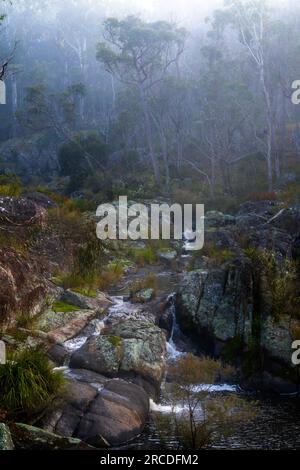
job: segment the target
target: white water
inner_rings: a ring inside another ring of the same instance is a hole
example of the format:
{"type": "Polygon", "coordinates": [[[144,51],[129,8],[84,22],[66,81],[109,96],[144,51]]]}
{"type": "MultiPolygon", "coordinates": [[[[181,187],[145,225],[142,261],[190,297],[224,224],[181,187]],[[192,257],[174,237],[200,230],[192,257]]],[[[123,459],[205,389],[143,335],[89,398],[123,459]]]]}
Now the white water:
{"type": "Polygon", "coordinates": [[[83,329],[82,335],[73,338],[64,342],[64,346],[69,353],[72,353],[77,350],[81,348],[85,343],[89,337],[94,336],[99,336],[105,326],[104,318],[104,320],[94,319],[83,329]]]}
{"type": "Polygon", "coordinates": [[[232,385],[224,383],[225,384],[203,384],[195,385],[192,390],[196,393],[202,392],[215,393],[225,393],[223,392],[238,393],[240,388],[236,385],[232,385]]]}
{"type": "Polygon", "coordinates": [[[150,401],[150,410],[154,412],[165,413],[163,414],[177,413],[177,414],[181,413],[186,410],[187,410],[187,407],[182,406],[178,405],[175,406],[160,404],[155,403],[151,398],[150,401]]]}
{"type": "MultiPolygon", "coordinates": [[[[238,393],[239,391],[238,386],[227,384],[221,384],[217,385],[213,384],[200,384],[194,386],[193,389],[194,393],[204,392],[213,394],[218,393],[238,393]]],[[[187,405],[184,406],[179,404],[172,405],[157,403],[150,399],[150,410],[154,412],[165,414],[169,414],[174,413],[179,414],[188,411],[187,405]]],[[[201,413],[201,406],[199,406],[199,413],[201,413]]]]}
{"type": "Polygon", "coordinates": [[[79,349],[84,345],[88,338],[87,336],[79,336],[74,338],[73,338],[64,342],[64,346],[68,352],[72,353],[73,352],[79,349]]]}
{"type": "MultiPolygon", "coordinates": [[[[179,351],[174,340],[175,337],[180,335],[180,328],[176,319],[176,294],[174,293],[168,296],[168,302],[169,304],[168,309],[172,319],[172,327],[169,341],[167,343],[167,358],[170,363],[175,362],[179,357],[183,356],[186,352],[179,351]]],[[[205,392],[209,394],[222,393],[239,393],[239,386],[225,383],[219,384],[202,384],[194,385],[192,389],[194,393],[205,392]]],[[[173,413],[178,414],[187,411],[186,407],[179,404],[175,405],[161,404],[156,403],[152,400],[150,400],[150,411],[168,414],[173,413]]]]}
{"type": "Polygon", "coordinates": [[[174,335],[179,329],[176,318],[175,294],[176,293],[173,293],[168,297],[168,301],[170,304],[168,308],[169,311],[172,317],[172,328],[169,340],[167,343],[167,351],[168,359],[172,361],[174,361],[184,354],[184,353],[178,350],[176,345],[174,341],[174,335]]]}

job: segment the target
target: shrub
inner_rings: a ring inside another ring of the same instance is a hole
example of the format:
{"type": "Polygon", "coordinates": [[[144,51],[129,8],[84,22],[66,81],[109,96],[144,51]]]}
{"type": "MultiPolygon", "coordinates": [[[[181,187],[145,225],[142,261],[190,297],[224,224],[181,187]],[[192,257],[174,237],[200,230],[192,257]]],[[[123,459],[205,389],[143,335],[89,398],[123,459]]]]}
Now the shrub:
{"type": "Polygon", "coordinates": [[[221,249],[211,242],[207,242],[201,251],[193,253],[191,259],[189,263],[188,270],[193,270],[200,255],[209,258],[210,263],[214,266],[221,266],[225,263],[231,261],[235,258],[235,254],[233,251],[226,249],[221,249]]]}
{"type": "Polygon", "coordinates": [[[26,349],[10,356],[6,364],[0,366],[0,387],[1,391],[0,398],[0,409],[5,412],[9,417],[17,415],[31,415],[46,407],[49,403],[52,397],[60,390],[63,383],[63,378],[61,374],[53,371],[48,359],[42,351],[26,349]]]}
{"type": "Polygon", "coordinates": [[[110,262],[107,267],[107,271],[114,274],[115,275],[117,279],[122,277],[124,273],[124,266],[122,262],[117,260],[110,262]]]}
{"type": "Polygon", "coordinates": [[[280,260],[277,257],[275,252],[264,250],[246,249],[245,252],[252,261],[254,265],[258,266],[258,269],[265,275],[271,297],[271,309],[273,316],[277,319],[279,319],[281,315],[286,314],[293,316],[297,316],[299,311],[300,305],[299,290],[297,284],[297,268],[295,263],[287,258],[280,260]]]}
{"type": "Polygon", "coordinates": [[[263,191],[259,192],[253,192],[247,195],[245,199],[247,201],[275,201],[277,200],[277,196],[275,192],[272,192],[263,191]]]}
{"type": "Polygon", "coordinates": [[[16,316],[16,324],[18,328],[33,329],[36,323],[37,319],[37,317],[29,314],[26,312],[20,311],[22,312],[18,312],[16,316]]]}
{"type": "Polygon", "coordinates": [[[300,191],[299,182],[293,184],[291,184],[282,191],[280,197],[288,206],[293,204],[297,204],[300,203],[300,191]]]}
{"type": "Polygon", "coordinates": [[[246,401],[232,395],[220,398],[211,396],[209,388],[199,388],[199,384],[213,384],[218,382],[224,373],[221,363],[210,358],[200,358],[187,354],[176,362],[171,369],[171,375],[173,379],[168,397],[171,408],[171,413],[163,418],[159,415],[155,416],[159,433],[164,438],[165,428],[168,432],[178,442],[179,448],[200,449],[210,446],[215,440],[225,437],[231,434],[236,424],[245,421],[254,416],[254,407],[249,405],[246,401]],[[181,405],[178,411],[178,404],[181,405]]]}
{"type": "Polygon", "coordinates": [[[144,279],[132,282],[129,287],[129,290],[130,296],[133,300],[135,297],[136,293],[144,289],[152,289],[154,290],[154,294],[155,296],[158,288],[158,281],[157,276],[153,273],[149,273],[144,279]]]}
{"type": "Polygon", "coordinates": [[[24,233],[22,237],[18,232],[13,233],[10,231],[1,230],[0,233],[0,248],[11,249],[21,255],[25,255],[26,256],[28,252],[28,248],[29,242],[32,240],[27,240],[27,244],[26,241],[24,234],[25,235],[24,233]]]}
{"type": "Polygon", "coordinates": [[[1,175],[0,178],[0,196],[6,196],[11,197],[15,196],[17,197],[21,195],[22,191],[22,185],[18,177],[14,175],[1,175]]]}
{"type": "Polygon", "coordinates": [[[90,163],[95,168],[105,164],[106,150],[106,146],[97,133],[93,131],[83,131],[75,135],[73,140],[65,143],[60,147],[58,155],[62,175],[69,175],[74,176],[91,173],[90,163]]]}
{"type": "Polygon", "coordinates": [[[71,208],[67,204],[62,207],[49,210],[49,220],[52,228],[58,235],[68,251],[72,252],[74,261],[72,272],[66,275],[58,275],[54,277],[53,281],[65,288],[86,288],[93,289],[97,287],[98,278],[101,271],[104,257],[103,245],[96,235],[96,227],[94,222],[86,219],[82,215],[77,209],[71,208]]]}
{"type": "Polygon", "coordinates": [[[152,247],[148,246],[149,247],[141,248],[131,248],[128,253],[128,256],[133,259],[135,263],[139,266],[143,266],[147,264],[154,264],[156,261],[156,255],[152,247]]]}
{"type": "Polygon", "coordinates": [[[81,287],[78,287],[73,289],[73,291],[77,293],[86,297],[95,298],[97,297],[97,291],[88,287],[84,288],[86,287],[79,288],[81,287]]]}

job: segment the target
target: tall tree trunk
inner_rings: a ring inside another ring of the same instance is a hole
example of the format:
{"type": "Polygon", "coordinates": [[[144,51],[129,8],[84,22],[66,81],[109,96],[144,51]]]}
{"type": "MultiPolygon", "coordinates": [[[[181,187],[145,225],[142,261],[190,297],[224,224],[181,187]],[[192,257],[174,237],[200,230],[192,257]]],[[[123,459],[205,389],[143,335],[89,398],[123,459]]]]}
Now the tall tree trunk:
{"type": "Polygon", "coordinates": [[[147,100],[145,95],[145,91],[142,85],[140,85],[140,95],[143,112],[146,135],[149,152],[152,165],[156,184],[160,184],[161,179],[158,161],[154,150],[153,141],[152,130],[149,110],[147,100]]]}
{"type": "Polygon", "coordinates": [[[180,169],[183,158],[183,146],[181,132],[180,130],[178,131],[177,132],[177,168],[178,172],[180,169]]]}
{"type": "Polygon", "coordinates": [[[168,158],[167,147],[167,140],[163,130],[161,130],[160,135],[161,140],[162,152],[165,169],[166,182],[167,190],[169,190],[170,184],[170,174],[168,158]]]}
{"type": "Polygon", "coordinates": [[[267,151],[266,155],[267,163],[268,185],[269,192],[273,190],[273,154],[272,156],[273,150],[273,123],[271,101],[270,96],[267,87],[265,79],[264,62],[261,65],[260,75],[266,106],[267,128],[267,151]]]}
{"type": "Polygon", "coordinates": [[[12,95],[12,111],[13,115],[12,132],[12,137],[16,137],[17,133],[17,125],[16,114],[18,107],[18,93],[17,80],[15,75],[12,75],[11,83],[12,95]]]}
{"type": "Polygon", "coordinates": [[[216,157],[214,153],[213,152],[210,160],[211,166],[211,193],[212,199],[215,199],[216,178],[216,157]]]}

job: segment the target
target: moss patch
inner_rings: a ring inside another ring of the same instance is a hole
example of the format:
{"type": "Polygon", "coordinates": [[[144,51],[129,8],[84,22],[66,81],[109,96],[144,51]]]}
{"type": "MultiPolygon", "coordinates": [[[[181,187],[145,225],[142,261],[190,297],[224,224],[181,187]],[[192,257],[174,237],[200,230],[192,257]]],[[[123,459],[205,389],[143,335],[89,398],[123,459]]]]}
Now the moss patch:
{"type": "Polygon", "coordinates": [[[64,302],[60,301],[57,301],[53,304],[52,308],[55,313],[64,313],[76,311],[82,310],[80,308],[74,305],[68,304],[64,302]]]}
{"type": "Polygon", "coordinates": [[[109,342],[111,344],[116,348],[120,346],[122,342],[122,338],[118,336],[111,336],[107,337],[107,339],[109,342]]]}
{"type": "Polygon", "coordinates": [[[74,288],[73,291],[74,292],[86,297],[92,298],[96,298],[97,296],[97,291],[92,289],[84,288],[74,288]]]}

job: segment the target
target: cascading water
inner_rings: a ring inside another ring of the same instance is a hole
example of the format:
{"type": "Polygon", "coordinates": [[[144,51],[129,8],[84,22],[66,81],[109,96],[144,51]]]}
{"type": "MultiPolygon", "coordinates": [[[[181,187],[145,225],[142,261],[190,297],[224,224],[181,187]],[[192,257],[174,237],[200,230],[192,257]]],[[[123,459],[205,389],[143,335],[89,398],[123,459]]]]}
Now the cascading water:
{"type": "Polygon", "coordinates": [[[168,312],[170,315],[172,319],[172,326],[169,340],[167,343],[167,351],[169,360],[174,360],[178,359],[178,357],[182,356],[183,353],[178,350],[174,341],[174,338],[180,334],[180,331],[179,326],[177,322],[176,315],[176,295],[177,294],[173,293],[168,297],[168,312]]]}

